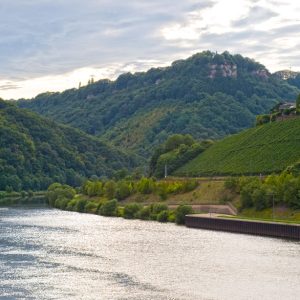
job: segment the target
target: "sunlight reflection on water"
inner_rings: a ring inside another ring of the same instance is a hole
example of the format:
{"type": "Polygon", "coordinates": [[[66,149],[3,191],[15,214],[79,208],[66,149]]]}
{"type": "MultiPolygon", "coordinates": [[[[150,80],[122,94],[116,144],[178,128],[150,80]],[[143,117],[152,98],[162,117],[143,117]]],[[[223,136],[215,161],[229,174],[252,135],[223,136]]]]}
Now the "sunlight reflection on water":
{"type": "Polygon", "coordinates": [[[0,299],[137,299],[141,300],[159,299],[298,299],[300,292],[300,243],[294,241],[193,229],[167,224],[117,218],[111,218],[47,209],[19,209],[0,210],[0,299]]]}

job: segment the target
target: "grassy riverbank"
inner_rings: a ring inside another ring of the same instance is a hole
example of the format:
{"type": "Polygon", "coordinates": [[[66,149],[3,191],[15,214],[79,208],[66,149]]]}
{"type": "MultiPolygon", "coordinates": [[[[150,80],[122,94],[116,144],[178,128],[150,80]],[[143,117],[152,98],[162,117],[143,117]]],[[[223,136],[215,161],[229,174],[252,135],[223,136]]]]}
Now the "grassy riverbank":
{"type": "Polygon", "coordinates": [[[295,210],[279,206],[281,207],[275,207],[274,210],[274,214],[272,208],[268,208],[261,211],[257,211],[254,209],[244,209],[237,217],[239,218],[251,220],[269,221],[273,222],[292,223],[300,224],[300,210],[295,210]]]}

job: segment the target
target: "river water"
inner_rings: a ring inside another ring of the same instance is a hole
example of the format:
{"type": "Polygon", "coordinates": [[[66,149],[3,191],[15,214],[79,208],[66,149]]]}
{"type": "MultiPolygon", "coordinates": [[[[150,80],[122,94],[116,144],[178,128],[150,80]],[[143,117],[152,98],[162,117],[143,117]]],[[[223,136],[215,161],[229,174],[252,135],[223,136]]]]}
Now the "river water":
{"type": "Polygon", "coordinates": [[[0,299],[104,299],[113,300],[134,299],[138,300],[151,299],[259,299],[300,299],[300,242],[269,238],[185,228],[171,224],[103,217],[44,208],[34,209],[0,209],[0,299]]]}

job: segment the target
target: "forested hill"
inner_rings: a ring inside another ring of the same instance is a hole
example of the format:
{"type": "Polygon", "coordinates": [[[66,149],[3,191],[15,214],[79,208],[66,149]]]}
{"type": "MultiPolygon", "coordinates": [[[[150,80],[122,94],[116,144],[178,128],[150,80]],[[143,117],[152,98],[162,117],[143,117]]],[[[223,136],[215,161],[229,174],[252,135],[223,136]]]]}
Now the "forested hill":
{"type": "Polygon", "coordinates": [[[58,125],[51,120],[47,120],[31,112],[19,108],[0,99],[0,190],[39,190],[46,189],[53,182],[60,182],[78,186],[85,177],[89,177],[95,175],[101,176],[110,175],[116,170],[129,167],[132,164],[131,159],[121,152],[110,147],[97,139],[82,132],[64,125],[58,125]]]}
{"type": "Polygon", "coordinates": [[[298,88],[279,78],[270,74],[264,66],[248,58],[237,55],[231,55],[227,52],[218,54],[207,51],[195,55],[185,60],[176,61],[169,67],[151,69],[145,73],[123,74],[116,81],[102,80],[77,89],[73,89],[60,93],[48,93],[42,94],[31,100],[19,101],[18,105],[29,109],[63,123],[77,127],[90,134],[99,135],[110,141],[115,145],[134,150],[147,158],[152,151],[154,146],[165,141],[168,136],[174,133],[191,134],[197,139],[216,139],[252,126],[255,120],[255,116],[266,112],[278,102],[284,100],[295,99],[299,92],[298,88]]]}

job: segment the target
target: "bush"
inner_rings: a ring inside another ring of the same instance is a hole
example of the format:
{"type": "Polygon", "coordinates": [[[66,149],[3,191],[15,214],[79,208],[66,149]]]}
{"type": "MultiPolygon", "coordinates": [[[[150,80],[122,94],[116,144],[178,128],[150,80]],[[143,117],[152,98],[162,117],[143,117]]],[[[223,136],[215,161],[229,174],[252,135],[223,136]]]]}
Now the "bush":
{"type": "Polygon", "coordinates": [[[267,199],[266,191],[262,188],[257,188],[257,189],[253,191],[252,195],[252,199],[254,206],[257,211],[260,211],[264,209],[268,206],[267,199]]]}
{"type": "Polygon", "coordinates": [[[174,223],[176,219],[175,212],[174,211],[170,211],[168,217],[168,222],[173,222],[174,223]]]}
{"type": "Polygon", "coordinates": [[[117,184],[116,192],[116,196],[118,200],[122,200],[130,196],[131,192],[131,186],[129,182],[123,181],[119,181],[117,184]]]}
{"type": "Polygon", "coordinates": [[[191,206],[187,205],[179,205],[175,211],[175,220],[176,224],[185,224],[185,216],[189,214],[193,213],[193,210],[191,206]]]}
{"type": "Polygon", "coordinates": [[[85,199],[79,199],[77,202],[75,209],[77,212],[83,212],[85,211],[85,207],[87,203],[87,200],[85,199]]]}
{"type": "Polygon", "coordinates": [[[50,206],[54,207],[55,205],[56,200],[60,198],[69,199],[69,200],[73,199],[76,193],[76,191],[71,187],[67,185],[63,185],[58,183],[54,183],[49,186],[46,195],[46,197],[50,206]]]}
{"type": "Polygon", "coordinates": [[[122,207],[118,207],[117,210],[117,217],[124,217],[124,208],[122,207]]]}
{"type": "Polygon", "coordinates": [[[116,183],[114,181],[110,180],[111,181],[107,181],[104,185],[104,194],[109,200],[114,198],[116,193],[116,183]]]}
{"type": "Polygon", "coordinates": [[[60,209],[65,210],[67,207],[68,203],[70,200],[66,198],[59,198],[55,200],[54,207],[60,209]]]}
{"type": "Polygon", "coordinates": [[[72,199],[72,200],[68,202],[66,209],[66,210],[71,211],[75,211],[75,208],[77,204],[77,199],[72,199]]]}
{"type": "Polygon", "coordinates": [[[163,211],[166,210],[168,210],[168,206],[166,204],[160,203],[153,203],[155,204],[151,204],[150,208],[152,213],[154,214],[158,214],[163,211]]]}
{"type": "Polygon", "coordinates": [[[94,202],[90,201],[89,200],[85,206],[84,211],[88,213],[96,213],[97,211],[98,204],[94,202]]]}
{"type": "Polygon", "coordinates": [[[168,220],[168,215],[169,215],[167,210],[163,210],[165,211],[161,211],[157,216],[157,221],[162,222],[167,222],[168,220]]]}
{"type": "Polygon", "coordinates": [[[142,220],[149,220],[150,218],[151,211],[149,206],[145,206],[147,207],[144,207],[140,210],[138,214],[138,218],[142,220]]]}
{"type": "Polygon", "coordinates": [[[100,215],[105,216],[116,216],[118,211],[118,201],[115,199],[111,200],[110,200],[103,203],[100,208],[100,215]]]}
{"type": "Polygon", "coordinates": [[[157,193],[159,196],[162,201],[163,199],[163,201],[167,199],[168,195],[167,186],[164,184],[160,184],[157,188],[157,193]]]}
{"type": "Polygon", "coordinates": [[[154,186],[154,181],[150,178],[142,177],[137,184],[137,191],[141,193],[142,194],[151,194],[149,193],[153,192],[154,186]]]}
{"type": "Polygon", "coordinates": [[[127,219],[133,219],[138,217],[138,213],[141,209],[141,206],[139,204],[135,203],[129,203],[131,204],[127,204],[124,208],[124,213],[123,217],[127,219]]]}

